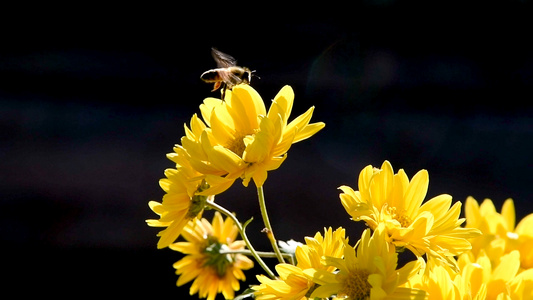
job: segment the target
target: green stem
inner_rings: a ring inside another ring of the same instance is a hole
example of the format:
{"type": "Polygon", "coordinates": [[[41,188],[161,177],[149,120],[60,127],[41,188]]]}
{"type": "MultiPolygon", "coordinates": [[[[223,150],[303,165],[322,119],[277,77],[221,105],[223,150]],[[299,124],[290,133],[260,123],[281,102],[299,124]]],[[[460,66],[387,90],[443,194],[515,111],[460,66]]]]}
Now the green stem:
{"type": "Polygon", "coordinates": [[[269,219],[267,212],[265,199],[262,185],[261,187],[257,187],[258,196],[261,213],[264,223],[265,227],[264,231],[266,234],[278,259],[279,263],[285,263],[283,257],[276,240],[269,219]]]}
{"type": "Polygon", "coordinates": [[[254,248],[248,238],[245,232],[245,228],[251,220],[251,219],[243,225],[239,221],[231,212],[227,210],[223,207],[213,202],[214,201],[207,200],[205,205],[218,211],[228,217],[231,218],[237,227],[241,236],[243,239],[247,247],[250,251],[250,253],[267,274],[267,275],[273,279],[275,279],[275,275],[266,264],[262,259],[258,253],[254,248]]]}

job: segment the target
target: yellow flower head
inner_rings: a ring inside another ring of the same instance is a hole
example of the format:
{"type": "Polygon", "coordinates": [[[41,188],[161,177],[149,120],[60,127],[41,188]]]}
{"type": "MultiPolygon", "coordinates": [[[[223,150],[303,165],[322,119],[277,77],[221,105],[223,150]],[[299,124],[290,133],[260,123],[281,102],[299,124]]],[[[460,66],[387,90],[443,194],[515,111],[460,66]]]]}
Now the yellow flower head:
{"type": "Polygon", "coordinates": [[[309,296],[309,292],[312,291],[315,285],[313,281],[304,274],[304,270],[312,268],[333,272],[336,268],[325,264],[325,256],[341,258],[344,253],[344,246],[347,241],[345,237],[345,229],[339,228],[333,232],[331,227],[325,230],[324,236],[318,231],[314,237],[305,237],[306,245],[301,245],[297,247],[296,252],[297,265],[281,264],[276,265],[276,270],[280,277],[274,280],[262,275],[256,276],[261,285],[251,287],[256,291],[256,299],[262,300],[275,299],[295,299],[293,300],[305,299],[309,296]]]}
{"type": "Polygon", "coordinates": [[[297,266],[302,269],[314,268],[317,269],[323,269],[329,271],[333,271],[334,267],[328,266],[325,262],[325,257],[332,257],[341,258],[344,254],[344,248],[349,239],[345,237],[345,228],[340,227],[333,232],[331,227],[327,228],[324,228],[324,236],[319,232],[316,233],[314,237],[305,237],[306,244],[298,247],[296,251],[297,266]]]}
{"type": "Polygon", "coordinates": [[[425,292],[417,289],[401,287],[412,276],[417,272],[421,265],[419,261],[410,262],[400,269],[397,269],[397,254],[394,248],[387,241],[384,224],[380,224],[371,235],[370,228],[364,231],[360,240],[356,245],[356,249],[346,244],[344,250],[344,257],[326,257],[326,264],[335,268],[339,271],[334,273],[323,269],[308,269],[303,272],[319,286],[313,291],[310,297],[326,298],[334,295],[339,298],[343,298],[351,300],[368,299],[425,299],[425,292]]]}
{"type": "Polygon", "coordinates": [[[520,251],[514,250],[500,257],[496,261],[492,261],[482,248],[477,257],[471,252],[464,253],[460,256],[458,262],[464,282],[468,283],[472,297],[476,296],[480,299],[533,299],[533,269],[524,270],[520,269],[520,251]]]}
{"type": "Polygon", "coordinates": [[[308,292],[315,284],[305,276],[302,269],[290,264],[283,263],[276,265],[275,269],[279,275],[277,279],[271,279],[263,275],[257,275],[256,277],[261,284],[253,286],[252,287],[255,291],[255,299],[262,300],[287,299],[302,300],[307,300],[308,292]]]}
{"type": "Polygon", "coordinates": [[[160,216],[159,220],[152,219],[146,220],[149,226],[156,227],[167,227],[157,234],[160,238],[157,247],[162,248],[167,247],[178,238],[182,230],[189,221],[201,216],[208,196],[198,195],[209,187],[199,174],[189,164],[183,149],[176,148],[174,153],[167,154],[167,157],[176,163],[176,169],[169,169],[165,170],[165,174],[166,178],[160,180],[160,186],[167,193],[163,196],[162,203],[150,200],[149,205],[152,210],[160,216]]]}
{"type": "Polygon", "coordinates": [[[426,195],[429,183],[428,171],[424,170],[419,171],[410,181],[402,168],[395,174],[390,163],[386,160],[378,170],[370,165],[366,167],[361,171],[358,184],[359,190],[355,191],[346,185],[339,188],[344,192],[340,195],[343,206],[355,221],[364,221],[372,229],[377,228],[379,224],[384,224],[388,241],[392,242],[397,248],[408,248],[418,256],[425,254],[431,259],[435,258],[451,265],[456,265],[452,257],[472,248],[467,238],[477,237],[480,233],[477,229],[459,227],[465,220],[459,217],[462,203],[458,202],[451,206],[452,196],[444,194],[437,196],[422,204],[426,195]]]}
{"type": "MultiPolygon", "coordinates": [[[[460,276],[461,276],[447,268],[443,265],[437,265],[430,261],[429,261],[425,268],[423,274],[418,274],[415,278],[411,279],[410,284],[413,287],[426,291],[430,299],[441,300],[456,300],[469,299],[463,296],[469,295],[468,291],[460,289],[460,283],[462,283],[460,276]]],[[[471,298],[480,300],[485,298],[471,298]]]]}
{"type": "MultiPolygon", "coordinates": [[[[294,96],[291,86],[284,86],[274,99],[268,112],[260,95],[250,85],[237,85],[231,90],[226,91],[225,99],[206,98],[200,107],[203,121],[194,115],[191,121],[191,128],[186,128],[186,136],[182,138],[182,145],[189,155],[192,166],[202,174],[220,176],[231,182],[240,177],[246,187],[252,178],[257,186],[262,186],[267,177],[267,171],[277,169],[286,158],[286,154],[292,144],[308,138],[313,135],[325,126],[323,122],[309,124],[314,108],[312,106],[307,112],[288,123],[293,104],[294,96]]],[[[212,177],[206,180],[211,184],[212,177]]]]}
{"type": "Polygon", "coordinates": [[[217,211],[211,224],[206,219],[196,220],[188,224],[183,230],[182,235],[187,242],[180,242],[170,245],[171,249],[187,255],[173,265],[179,277],[176,285],[180,286],[194,279],[190,289],[190,295],[198,293],[199,297],[214,300],[218,293],[222,293],[226,299],[234,299],[234,292],[240,289],[239,280],[246,280],[243,271],[253,267],[253,262],[244,255],[223,253],[224,251],[243,250],[246,244],[240,240],[235,240],[238,234],[238,230],[232,220],[228,218],[224,221],[217,211]]]}
{"type": "Polygon", "coordinates": [[[498,259],[504,254],[516,250],[520,251],[521,268],[532,268],[533,266],[533,234],[533,214],[530,214],[525,217],[515,226],[515,211],[513,199],[507,199],[502,206],[501,213],[497,212],[493,203],[490,199],[486,199],[479,205],[477,201],[472,197],[468,197],[465,204],[466,226],[479,229],[484,235],[471,240],[472,244],[472,251],[476,256],[482,248],[493,262],[498,259]]]}
{"type": "Polygon", "coordinates": [[[469,299],[476,300],[482,300],[486,299],[486,286],[477,286],[475,282],[470,282],[471,278],[468,274],[472,272],[476,272],[481,269],[474,266],[465,269],[460,274],[452,270],[447,266],[435,264],[434,261],[429,261],[422,271],[409,281],[409,286],[426,291],[430,299],[441,300],[465,300],[469,299]]]}

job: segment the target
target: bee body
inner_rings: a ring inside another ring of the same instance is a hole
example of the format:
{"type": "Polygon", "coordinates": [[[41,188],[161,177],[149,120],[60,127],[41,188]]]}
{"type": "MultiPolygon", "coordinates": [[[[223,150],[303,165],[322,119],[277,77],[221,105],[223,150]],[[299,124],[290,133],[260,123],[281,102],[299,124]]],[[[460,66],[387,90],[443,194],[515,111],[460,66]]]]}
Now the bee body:
{"type": "Polygon", "coordinates": [[[212,55],[217,64],[217,68],[209,70],[201,74],[200,78],[205,82],[210,83],[214,83],[214,87],[212,91],[216,91],[223,85],[223,95],[226,89],[230,89],[234,86],[243,83],[248,84],[250,83],[253,71],[245,67],[236,66],[236,60],[231,56],[221,52],[214,48],[212,48],[212,55]]]}
{"type": "Polygon", "coordinates": [[[231,66],[233,67],[211,69],[203,73],[200,78],[207,83],[214,83],[215,85],[213,91],[216,91],[223,84],[230,89],[234,86],[238,84],[244,83],[248,84],[251,80],[252,71],[245,67],[231,66]]]}

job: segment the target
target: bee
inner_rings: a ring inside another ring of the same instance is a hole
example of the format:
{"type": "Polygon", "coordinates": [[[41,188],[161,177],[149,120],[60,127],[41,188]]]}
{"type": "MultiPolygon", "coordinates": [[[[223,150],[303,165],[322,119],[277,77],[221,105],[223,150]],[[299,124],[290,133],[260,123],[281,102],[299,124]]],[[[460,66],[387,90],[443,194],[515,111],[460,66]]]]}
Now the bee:
{"type": "Polygon", "coordinates": [[[237,61],[231,56],[220,51],[215,48],[212,48],[212,55],[217,64],[217,68],[206,71],[200,77],[205,83],[214,83],[214,87],[212,91],[216,91],[221,87],[223,87],[222,94],[222,99],[224,99],[225,89],[232,89],[234,86],[242,83],[249,84],[251,81],[252,74],[256,72],[244,67],[237,66],[237,61]]]}

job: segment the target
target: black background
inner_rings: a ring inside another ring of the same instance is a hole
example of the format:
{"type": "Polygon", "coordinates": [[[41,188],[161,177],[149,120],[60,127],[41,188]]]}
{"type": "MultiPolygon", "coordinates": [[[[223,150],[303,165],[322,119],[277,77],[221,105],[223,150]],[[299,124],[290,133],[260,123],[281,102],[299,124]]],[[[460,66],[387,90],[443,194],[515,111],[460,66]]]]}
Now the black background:
{"type": "MultiPolygon", "coordinates": [[[[499,210],[504,199],[514,198],[518,219],[533,211],[531,204],[533,60],[531,41],[531,3],[518,1],[454,3],[423,3],[388,0],[336,5],[329,3],[299,7],[295,10],[272,4],[202,3],[195,8],[159,4],[118,6],[103,5],[18,8],[4,11],[0,52],[0,139],[1,171],[0,226],[3,260],[3,290],[64,298],[90,294],[106,296],[185,296],[189,287],[176,288],[172,263],[182,257],[176,251],[156,249],[158,228],[147,227],[144,220],[157,217],[148,209],[148,200],[160,200],[163,194],[157,182],[172,164],[165,156],[184,134],[183,128],[205,97],[219,95],[198,78],[202,72],[216,66],[209,53],[212,45],[236,57],[240,64],[258,71],[252,83],[267,103],[287,83],[296,93],[293,118],[315,105],[314,121],[324,121],[327,127],[310,139],[293,145],[282,168],[270,173],[264,190],[277,238],[302,240],[327,226],[345,226],[354,244],[364,227],[350,221],[339,200],[337,187],[345,184],[356,188],[358,174],[368,163],[378,167],[387,158],[396,170],[403,168],[411,178],[420,168],[430,171],[429,198],[446,192],[462,202],[471,194],[478,200],[493,198],[499,210]]],[[[255,218],[247,231],[260,250],[268,250],[267,239],[261,236],[261,222],[253,183],[246,189],[238,182],[216,200],[245,220],[255,218]]],[[[254,284],[254,271],[246,272],[249,282],[254,284]]]]}

